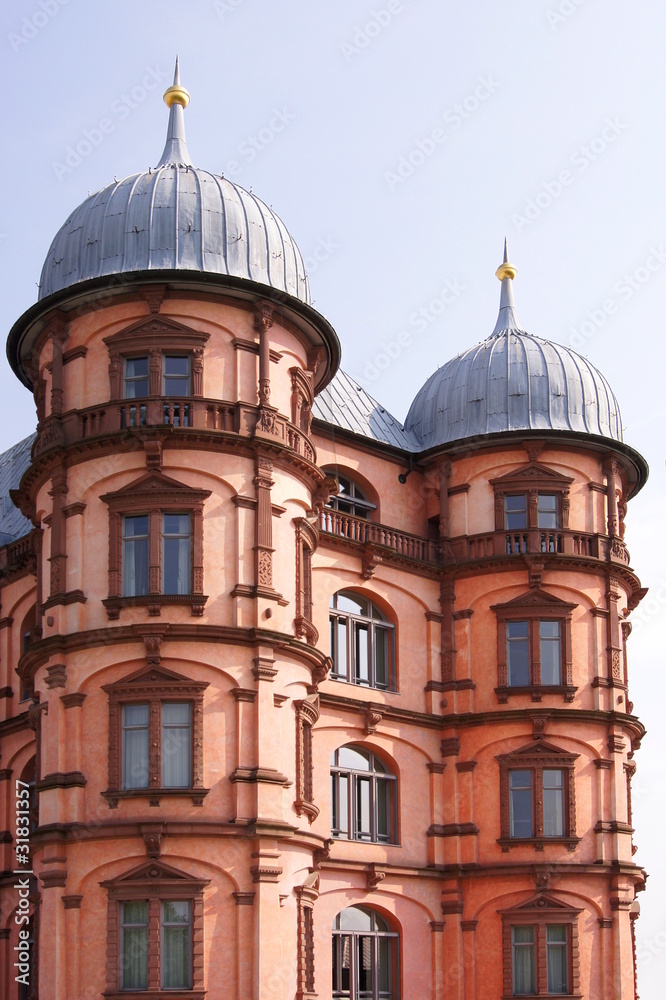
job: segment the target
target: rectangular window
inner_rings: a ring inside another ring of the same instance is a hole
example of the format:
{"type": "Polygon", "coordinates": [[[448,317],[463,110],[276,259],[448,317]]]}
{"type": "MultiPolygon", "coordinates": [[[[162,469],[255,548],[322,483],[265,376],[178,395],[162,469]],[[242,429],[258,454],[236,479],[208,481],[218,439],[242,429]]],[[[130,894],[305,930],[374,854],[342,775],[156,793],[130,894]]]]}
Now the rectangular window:
{"type": "Polygon", "coordinates": [[[545,837],[560,837],[565,835],[564,812],[564,771],[560,769],[543,769],[543,831],[545,837]]]}
{"type": "Polygon", "coordinates": [[[562,681],[561,658],[561,625],[559,621],[549,621],[541,620],[539,624],[540,658],[541,672],[541,685],[546,686],[553,686],[560,685],[562,681]]]}
{"type": "Polygon", "coordinates": [[[569,994],[568,956],[568,934],[566,925],[546,925],[547,992],[551,994],[569,994]]]}
{"type": "Polygon", "coordinates": [[[532,770],[523,769],[509,771],[509,800],[510,822],[510,837],[515,838],[530,838],[534,836],[533,808],[532,779],[532,770]]]}
{"type": "Polygon", "coordinates": [[[509,686],[520,687],[530,686],[530,659],[529,626],[528,621],[506,622],[507,662],[507,677],[509,686]]]}
{"type": "Polygon", "coordinates": [[[181,397],[191,395],[190,382],[190,360],[188,356],[180,356],[164,355],[163,360],[163,395],[181,397]]]}
{"type": "Polygon", "coordinates": [[[161,780],[163,788],[190,787],[192,782],[191,747],[192,743],[191,724],[191,704],[187,702],[163,702],[161,712],[161,780]]]}
{"type": "Polygon", "coordinates": [[[149,568],[148,515],[123,517],[122,558],[123,596],[143,596],[148,594],[149,580],[149,568]]]}
{"type": "Polygon", "coordinates": [[[167,594],[187,594],[191,593],[190,522],[190,514],[163,514],[162,521],[162,593],[167,594]]]}
{"type": "Polygon", "coordinates": [[[128,990],[142,990],[147,989],[148,983],[148,901],[143,901],[121,902],[121,989],[128,990]]]}
{"type": "Polygon", "coordinates": [[[162,901],[161,906],[161,950],[162,958],[161,981],[162,990],[177,989],[186,990],[191,988],[191,904],[187,901],[162,901]]]}
{"type": "Polygon", "coordinates": [[[512,953],[513,991],[514,995],[532,995],[536,993],[536,959],[535,926],[515,926],[511,928],[512,934],[512,953]]]}
{"type": "Polygon", "coordinates": [[[123,394],[125,399],[132,399],[145,397],[149,395],[148,367],[148,356],[136,358],[126,358],[124,361],[124,390],[123,394]]]}
{"type": "Polygon", "coordinates": [[[523,494],[505,496],[505,528],[509,530],[518,530],[527,528],[527,516],[526,495],[523,494]]]}
{"type": "Polygon", "coordinates": [[[554,529],[558,528],[558,498],[556,494],[546,494],[538,493],[538,527],[542,529],[554,529]]]}
{"type": "Polygon", "coordinates": [[[127,704],[122,707],[122,789],[148,788],[149,784],[149,704],[127,704]]]}

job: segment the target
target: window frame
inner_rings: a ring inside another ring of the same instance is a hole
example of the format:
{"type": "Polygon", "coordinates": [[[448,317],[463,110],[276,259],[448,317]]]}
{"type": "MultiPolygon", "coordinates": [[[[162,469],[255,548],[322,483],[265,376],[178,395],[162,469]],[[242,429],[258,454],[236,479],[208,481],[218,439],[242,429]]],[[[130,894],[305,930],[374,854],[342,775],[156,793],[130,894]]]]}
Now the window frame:
{"type": "Polygon", "coordinates": [[[497,841],[504,851],[523,845],[531,845],[540,852],[549,844],[564,844],[569,851],[574,851],[581,839],[576,834],[575,763],[579,756],[542,741],[538,741],[497,757],[500,782],[500,836],[497,841]],[[510,776],[518,772],[530,772],[530,798],[532,818],[532,834],[527,837],[518,837],[513,834],[513,799],[510,776]],[[544,832],[546,824],[546,805],[544,797],[544,771],[561,771],[562,778],[563,834],[548,835],[544,832]]]}
{"type": "Polygon", "coordinates": [[[495,496],[495,531],[506,534],[506,554],[511,555],[529,553],[562,553],[564,549],[561,532],[569,529],[570,488],[575,479],[563,475],[537,462],[530,462],[500,477],[489,481],[495,496]],[[525,496],[525,526],[511,528],[507,526],[507,497],[525,496]],[[540,526],[539,496],[554,495],[556,499],[556,527],[540,526]]]}
{"type": "Polygon", "coordinates": [[[163,604],[190,604],[192,615],[202,615],[208,597],[203,594],[203,503],[211,495],[210,491],[192,488],[157,472],[151,472],[118,491],[100,496],[109,509],[109,595],[103,602],[109,619],[118,619],[122,607],[147,606],[150,615],[159,615],[163,604]],[[169,514],[187,514],[190,519],[190,590],[186,593],[165,593],[163,580],[164,516],[169,514]],[[144,594],[124,594],[125,518],[138,516],[148,516],[148,592],[144,594]]]}
{"type": "Polygon", "coordinates": [[[512,696],[529,694],[534,702],[540,702],[545,694],[561,694],[565,702],[573,702],[577,689],[573,682],[573,662],[571,629],[573,612],[579,605],[567,602],[538,588],[534,588],[504,604],[490,606],[497,619],[497,685],[495,692],[499,703],[504,703],[512,696]],[[526,622],[528,627],[529,684],[510,684],[510,646],[509,625],[526,622]],[[540,633],[542,622],[555,622],[559,623],[560,669],[560,684],[543,684],[541,671],[542,653],[542,638],[540,633]]]}
{"type": "Polygon", "coordinates": [[[158,806],[162,796],[190,797],[194,805],[201,805],[209,790],[203,786],[203,698],[209,682],[195,682],[163,667],[144,668],[115,683],[101,686],[109,699],[109,723],[108,788],[101,793],[111,808],[116,808],[120,800],[131,798],[148,798],[151,806],[158,806]],[[163,737],[162,706],[168,703],[186,703],[190,705],[190,782],[187,786],[163,785],[163,737]],[[148,784],[140,787],[125,787],[123,754],[124,734],[124,706],[148,704],[148,784]]]}
{"type": "Polygon", "coordinates": [[[367,689],[393,692],[397,692],[396,635],[396,624],[390,621],[381,608],[364,593],[357,593],[353,591],[342,590],[332,594],[329,605],[329,622],[330,654],[332,661],[330,679],[367,689]],[[356,661],[356,635],[359,624],[367,628],[368,670],[369,680],[355,679],[358,672],[356,661]],[[387,633],[386,646],[388,662],[386,666],[387,680],[386,684],[377,684],[377,646],[376,637],[377,625],[387,633]],[[376,618],[371,615],[361,615],[338,608],[337,603],[339,597],[367,603],[371,609],[377,612],[376,618]],[[345,646],[346,674],[341,673],[338,668],[340,663],[339,648],[339,626],[343,619],[346,623],[345,630],[345,646]]]}
{"type": "Polygon", "coordinates": [[[203,957],[203,893],[211,880],[196,878],[159,860],[149,860],[121,876],[99,883],[108,895],[107,932],[107,988],[104,995],[108,1000],[142,1000],[147,995],[164,994],[173,1000],[202,1000],[205,995],[203,957]],[[163,905],[167,902],[187,902],[189,907],[189,986],[172,988],[163,986],[163,905]],[[146,931],[148,950],[146,962],[147,984],[145,988],[124,987],[122,964],[123,925],[123,904],[146,901],[148,909],[146,931]]]}
{"type": "Polygon", "coordinates": [[[369,500],[363,489],[354,478],[346,473],[342,474],[326,466],[322,471],[327,475],[332,476],[335,480],[337,489],[335,493],[330,496],[328,501],[325,505],[326,508],[338,511],[343,514],[371,521],[373,513],[378,510],[378,504],[369,500]],[[348,484],[349,491],[342,495],[340,488],[342,483],[348,484]],[[341,507],[340,503],[346,506],[341,507]],[[347,505],[351,509],[346,509],[347,505]]]}
{"type": "Polygon", "coordinates": [[[330,764],[331,804],[331,837],[336,840],[360,843],[372,843],[390,845],[399,845],[398,818],[398,777],[375,750],[359,744],[345,744],[334,750],[330,764]],[[368,797],[370,828],[369,836],[360,835],[357,816],[358,787],[361,780],[368,781],[369,785],[368,797]],[[340,764],[337,759],[340,751],[348,749],[368,757],[369,766],[367,770],[358,769],[340,764]],[[385,823],[390,830],[386,836],[379,836],[379,798],[378,789],[380,781],[387,787],[385,823]],[[340,824],[334,821],[340,817],[341,787],[341,777],[346,781],[346,794],[347,834],[343,833],[340,824]],[[375,760],[379,761],[383,770],[376,770],[374,764],[375,760]]]}
{"type": "Polygon", "coordinates": [[[388,920],[371,907],[360,905],[352,905],[339,912],[334,919],[331,931],[333,950],[331,1000],[358,1000],[359,996],[374,1000],[400,1000],[401,991],[400,956],[400,932],[392,929],[388,920]],[[357,960],[359,938],[369,938],[371,942],[372,986],[370,990],[364,990],[359,994],[357,960]],[[371,916],[371,930],[345,929],[340,928],[341,917],[344,912],[353,908],[371,916]],[[390,941],[389,970],[389,991],[380,991],[378,982],[381,959],[379,953],[378,944],[381,939],[390,941]],[[342,970],[341,961],[345,937],[350,937],[349,955],[350,957],[348,990],[342,984],[342,970]],[[385,930],[377,928],[378,920],[389,929],[385,930]],[[336,971],[336,959],[339,966],[336,971]]]}
{"type": "Polygon", "coordinates": [[[514,908],[497,911],[502,920],[503,991],[501,1000],[512,1000],[516,997],[554,996],[571,1000],[581,996],[580,987],[578,917],[582,909],[570,907],[555,897],[544,893],[539,894],[514,908]],[[534,992],[528,993],[516,992],[513,931],[518,928],[533,928],[533,952],[535,973],[534,992]],[[548,992],[548,953],[547,928],[557,926],[566,927],[566,951],[568,983],[566,992],[548,992]]]}

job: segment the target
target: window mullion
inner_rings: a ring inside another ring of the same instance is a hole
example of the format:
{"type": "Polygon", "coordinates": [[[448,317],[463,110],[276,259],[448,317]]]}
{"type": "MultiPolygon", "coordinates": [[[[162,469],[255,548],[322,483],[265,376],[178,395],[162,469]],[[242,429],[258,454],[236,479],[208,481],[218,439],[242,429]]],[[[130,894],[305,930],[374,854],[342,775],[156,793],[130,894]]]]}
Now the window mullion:
{"type": "Polygon", "coordinates": [[[533,770],[534,806],[535,836],[539,837],[543,837],[544,833],[544,803],[543,780],[543,769],[536,766],[533,770]]]}
{"type": "Polygon", "coordinates": [[[148,989],[158,990],[161,986],[161,917],[160,900],[152,897],[149,902],[148,937],[148,989]]]}
{"type": "Polygon", "coordinates": [[[159,788],[161,785],[161,704],[159,700],[155,699],[150,702],[149,754],[150,788],[159,788]]]}

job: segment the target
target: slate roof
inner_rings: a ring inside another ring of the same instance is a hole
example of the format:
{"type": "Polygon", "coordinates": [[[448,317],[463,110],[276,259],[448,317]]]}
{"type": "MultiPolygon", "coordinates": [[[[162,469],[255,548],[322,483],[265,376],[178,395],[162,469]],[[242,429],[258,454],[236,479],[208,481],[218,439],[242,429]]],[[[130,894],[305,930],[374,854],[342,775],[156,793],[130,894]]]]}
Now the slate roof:
{"type": "Polygon", "coordinates": [[[0,455],[0,545],[5,545],[29,533],[33,526],[14,505],[9,495],[10,489],[18,488],[22,476],[30,463],[31,448],[35,435],[33,434],[18,443],[0,455]]]}
{"type": "Polygon", "coordinates": [[[331,425],[350,431],[355,434],[388,444],[407,451],[420,451],[421,446],[416,435],[405,430],[402,424],[367,392],[348,374],[340,369],[333,379],[316,397],[313,409],[313,416],[331,425]]]}

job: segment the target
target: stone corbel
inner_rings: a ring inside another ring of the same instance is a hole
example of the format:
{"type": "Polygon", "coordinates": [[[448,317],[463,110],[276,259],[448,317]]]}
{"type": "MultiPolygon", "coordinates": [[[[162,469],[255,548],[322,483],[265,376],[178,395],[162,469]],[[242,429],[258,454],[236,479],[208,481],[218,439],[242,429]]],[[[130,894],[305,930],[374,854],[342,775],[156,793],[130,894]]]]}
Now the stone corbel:
{"type": "Polygon", "coordinates": [[[366,879],[366,887],[368,892],[375,891],[381,883],[386,878],[386,873],[378,869],[376,865],[372,863],[365,869],[366,879]]]}
{"type": "Polygon", "coordinates": [[[365,711],[365,723],[364,727],[366,735],[371,735],[375,732],[383,717],[382,713],[371,707],[367,707],[365,711]]]}
{"type": "Polygon", "coordinates": [[[382,564],[382,557],[371,543],[366,543],[363,547],[361,556],[362,568],[362,577],[367,580],[372,578],[378,565],[382,564]]]}

